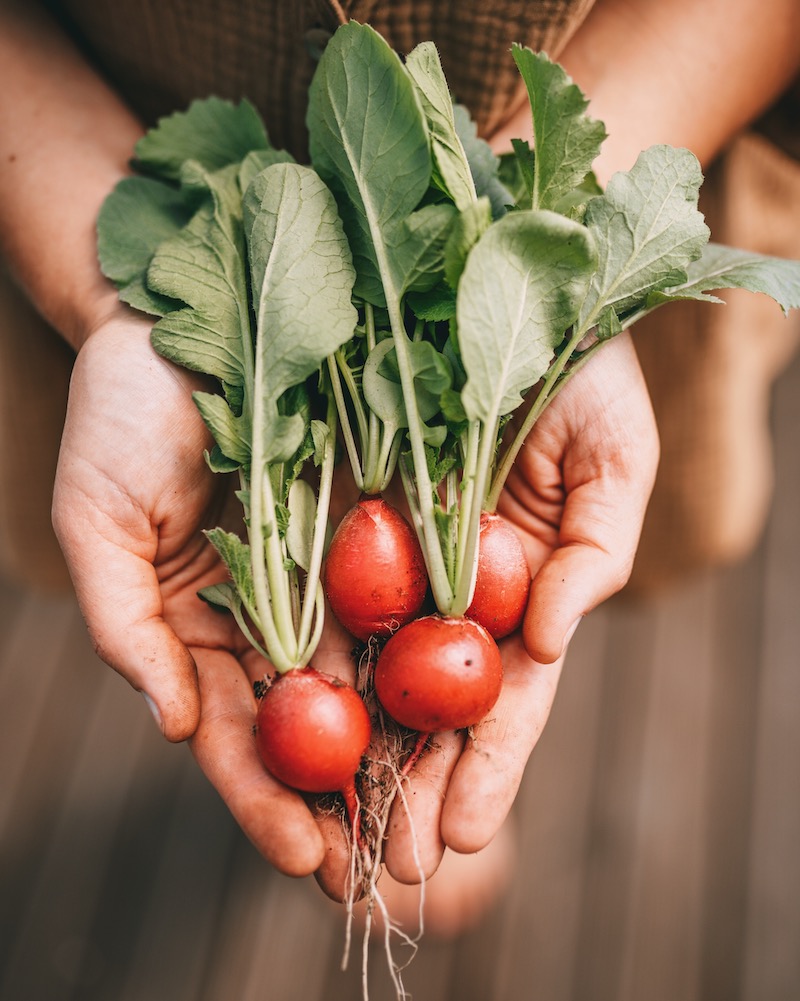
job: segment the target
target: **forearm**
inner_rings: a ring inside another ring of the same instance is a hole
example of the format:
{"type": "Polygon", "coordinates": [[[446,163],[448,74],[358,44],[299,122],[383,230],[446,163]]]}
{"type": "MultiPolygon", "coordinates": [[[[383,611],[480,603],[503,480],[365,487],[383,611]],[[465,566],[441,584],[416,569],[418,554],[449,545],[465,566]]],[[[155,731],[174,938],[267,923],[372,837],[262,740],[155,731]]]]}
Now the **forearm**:
{"type": "Polygon", "coordinates": [[[4,2],[0,7],[0,250],[10,271],[43,316],[77,349],[97,324],[116,307],[116,293],[99,271],[96,255],[95,221],[103,199],[127,170],[127,162],[141,130],[140,124],[35,3],[4,2]]]}
{"type": "MultiPolygon", "coordinates": [[[[590,100],[590,114],[604,122],[609,134],[595,168],[604,183],[616,169],[628,169],[642,149],[659,142],[690,148],[706,165],[741,128],[754,119],[777,97],[800,70],[800,7],[795,0],[702,0],[597,0],[596,6],[558,59],[590,100]]],[[[529,137],[531,129],[527,106],[514,114],[492,140],[497,149],[507,148],[512,137],[529,137]]]]}

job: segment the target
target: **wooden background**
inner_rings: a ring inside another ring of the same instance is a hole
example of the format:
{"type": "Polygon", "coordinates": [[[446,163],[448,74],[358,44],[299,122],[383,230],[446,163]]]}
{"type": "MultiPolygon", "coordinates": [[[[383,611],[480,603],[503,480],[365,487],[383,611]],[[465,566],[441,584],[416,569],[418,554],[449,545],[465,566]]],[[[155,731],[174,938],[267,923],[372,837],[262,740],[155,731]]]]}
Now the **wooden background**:
{"type": "MultiPolygon", "coordinates": [[[[591,615],[576,634],[550,724],[530,764],[516,810],[521,852],[511,889],[478,928],[453,942],[425,941],[405,980],[416,1001],[792,1001],[800,996],[800,358],[780,380],[773,405],[779,482],[770,524],[759,550],[743,566],[703,575],[648,601],[618,597],[591,615]]],[[[139,698],[93,656],[74,602],[20,591],[5,582],[0,589],[0,993],[2,1001],[342,1001],[360,998],[358,964],[339,972],[344,924],[312,883],[280,877],[256,856],[183,748],[163,743],[139,698]]],[[[393,996],[378,952],[372,960],[371,998],[386,1001],[393,996]]]]}

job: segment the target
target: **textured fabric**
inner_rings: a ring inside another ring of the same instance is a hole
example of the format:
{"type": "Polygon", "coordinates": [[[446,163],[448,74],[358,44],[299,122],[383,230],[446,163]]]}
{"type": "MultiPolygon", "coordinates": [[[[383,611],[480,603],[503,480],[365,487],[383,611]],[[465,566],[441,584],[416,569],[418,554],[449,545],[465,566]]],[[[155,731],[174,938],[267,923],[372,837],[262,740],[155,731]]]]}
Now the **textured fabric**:
{"type": "MultiPolygon", "coordinates": [[[[268,0],[62,0],[51,0],[51,5],[110,82],[149,125],[159,116],[186,106],[192,98],[214,95],[235,99],[247,96],[264,114],[272,142],[303,157],[306,145],[304,122],[307,89],[314,69],[314,51],[338,23],[335,5],[319,0],[301,0],[292,4],[268,0]]],[[[524,43],[557,57],[592,5],[594,0],[433,0],[394,2],[354,0],[342,4],[344,16],[373,25],[400,54],[424,40],[436,41],[453,95],[468,107],[484,132],[499,124],[510,105],[522,98],[519,77],[509,51],[512,42],[524,43]]]]}

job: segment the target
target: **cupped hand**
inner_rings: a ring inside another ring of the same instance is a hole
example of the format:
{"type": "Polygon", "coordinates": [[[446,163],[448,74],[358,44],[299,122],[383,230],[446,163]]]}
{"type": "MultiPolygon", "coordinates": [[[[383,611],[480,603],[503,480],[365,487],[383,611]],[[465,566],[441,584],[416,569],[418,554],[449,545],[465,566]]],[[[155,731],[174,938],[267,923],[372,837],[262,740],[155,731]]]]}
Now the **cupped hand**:
{"type": "Polygon", "coordinates": [[[385,855],[388,870],[399,881],[413,883],[434,872],[446,846],[463,853],[477,852],[492,840],[511,808],[527,761],[548,719],[569,639],[583,616],[623,586],[629,577],[658,459],[658,439],[649,398],[629,336],[622,335],[602,347],[552,402],[533,429],[510,475],[498,509],[517,529],[525,547],[533,577],[530,600],[522,630],[501,642],[505,672],[502,693],[492,713],[468,735],[456,733],[436,734],[434,745],[415,766],[403,804],[395,804],[385,855]]]}
{"type": "MultiPolygon", "coordinates": [[[[317,869],[327,851],[323,836],[304,798],[272,779],[258,759],[253,732],[256,705],[251,684],[270,666],[247,644],[231,616],[217,612],[196,596],[199,588],[226,579],[227,573],[201,530],[222,524],[235,531],[243,525],[239,501],[230,504],[233,482],[208,470],[203,453],[212,444],[190,394],[203,386],[199,378],[159,358],[149,344],[150,322],[122,311],[92,334],[78,355],[74,369],[54,495],[54,523],[72,574],[77,596],[98,654],[146,697],[164,735],[173,742],[189,739],[195,757],[247,835],[268,860],[287,875],[307,875],[317,869]]],[[[351,670],[347,640],[334,630],[322,642],[319,657],[333,672],[351,670]]],[[[347,850],[333,834],[338,852],[347,850]]]]}

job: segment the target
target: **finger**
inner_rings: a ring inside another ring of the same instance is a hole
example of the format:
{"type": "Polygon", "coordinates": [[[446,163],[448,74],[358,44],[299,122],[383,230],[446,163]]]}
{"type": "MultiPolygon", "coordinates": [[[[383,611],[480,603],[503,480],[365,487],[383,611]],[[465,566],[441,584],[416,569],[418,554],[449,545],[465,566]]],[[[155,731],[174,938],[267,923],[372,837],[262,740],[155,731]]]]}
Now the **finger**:
{"type": "Polygon", "coordinates": [[[303,797],[271,777],[262,764],[257,751],[254,730],[256,705],[250,682],[234,657],[223,651],[197,649],[196,654],[202,701],[202,718],[190,745],[198,764],[217,790],[243,831],[265,858],[284,874],[298,877],[310,875],[321,865],[324,855],[323,837],[303,797]]]}
{"type": "Polygon", "coordinates": [[[187,648],[163,618],[163,603],[157,575],[150,561],[112,541],[112,535],[98,530],[99,513],[93,510],[92,519],[65,516],[64,512],[81,511],[80,505],[65,504],[54,509],[54,524],[69,566],[78,600],[98,656],[117,671],[138,691],[143,693],[165,737],[171,741],[183,741],[194,733],[200,717],[200,702],[195,663],[187,648]]]}
{"type": "Polygon", "coordinates": [[[387,871],[398,881],[404,883],[418,883],[432,875],[438,867],[445,849],[441,828],[442,810],[452,774],[464,746],[464,732],[446,732],[432,735],[429,746],[413,768],[409,781],[403,783],[393,805],[387,830],[387,842],[384,855],[387,871]]]}
{"type": "Polygon", "coordinates": [[[525,652],[521,637],[517,634],[501,644],[504,660],[504,683],[500,697],[489,717],[474,728],[450,778],[441,819],[442,837],[447,846],[460,853],[472,853],[480,850],[490,842],[504,822],[516,796],[527,761],[545,726],[555,695],[562,662],[549,665],[534,663],[525,652]]]}
{"type": "Polygon", "coordinates": [[[352,831],[342,812],[333,810],[317,813],[316,820],[324,848],[323,860],[314,875],[322,891],[336,902],[343,902],[351,892],[357,900],[362,888],[355,886],[357,878],[355,868],[356,850],[352,843],[352,831]]]}

